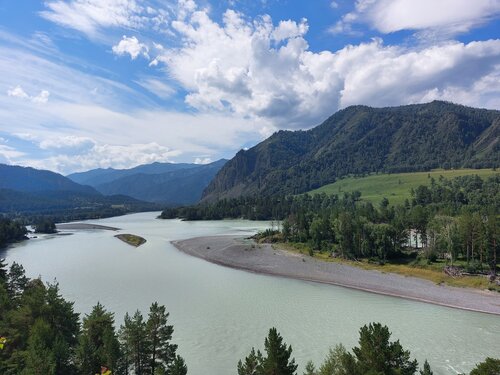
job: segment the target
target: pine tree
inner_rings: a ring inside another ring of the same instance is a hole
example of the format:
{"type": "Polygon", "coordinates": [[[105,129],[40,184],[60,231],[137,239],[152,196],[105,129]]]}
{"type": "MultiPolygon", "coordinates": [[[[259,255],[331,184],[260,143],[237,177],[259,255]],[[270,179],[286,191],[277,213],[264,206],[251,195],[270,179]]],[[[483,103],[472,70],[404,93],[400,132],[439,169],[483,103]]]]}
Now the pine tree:
{"type": "Polygon", "coordinates": [[[32,327],[28,342],[28,346],[27,350],[24,354],[25,360],[25,365],[21,374],[26,375],[56,375],[56,360],[52,348],[54,332],[50,325],[42,319],[38,319],[32,327]]]}
{"type": "Polygon", "coordinates": [[[427,360],[425,360],[423,368],[424,369],[420,371],[420,375],[433,375],[433,373],[427,360]]]}
{"type": "Polygon", "coordinates": [[[99,373],[102,365],[114,372],[119,356],[119,344],[115,332],[113,314],[106,311],[102,305],[98,303],[89,315],[85,316],[83,320],[83,327],[80,339],[77,353],[81,372],[87,374],[92,374],[99,373]]]}
{"type": "Polygon", "coordinates": [[[263,375],[296,375],[297,366],[294,359],[290,359],[292,352],[291,346],[286,346],[281,335],[277,332],[276,328],[271,328],[268,336],[265,341],[265,351],[267,355],[263,360],[262,365],[262,369],[263,375]]]}
{"type": "Polygon", "coordinates": [[[184,360],[181,356],[177,355],[176,355],[169,367],[167,374],[170,375],[187,375],[188,370],[184,360]]]}
{"type": "Polygon", "coordinates": [[[263,360],[262,355],[258,350],[256,354],[254,347],[249,354],[242,363],[241,359],[238,363],[238,375],[258,375],[262,374],[262,364],[263,360]]]}
{"type": "Polygon", "coordinates": [[[383,326],[379,323],[371,323],[368,325],[363,326],[360,330],[359,347],[352,348],[357,360],[357,366],[361,374],[371,371],[375,373],[378,372],[387,375],[395,374],[400,375],[411,375],[415,374],[418,364],[416,360],[410,361],[410,352],[404,350],[398,340],[394,342],[389,341],[391,334],[387,326],[383,326]]]}
{"type": "Polygon", "coordinates": [[[308,361],[305,367],[305,371],[303,375],[317,375],[317,373],[314,365],[312,361],[308,361]]]}
{"type": "Polygon", "coordinates": [[[167,325],[168,317],[165,306],[161,306],[156,302],[151,305],[147,323],[146,324],[146,332],[150,347],[150,362],[151,374],[155,374],[155,368],[168,368],[173,361],[177,358],[176,353],[177,345],[171,343],[172,335],[174,330],[172,325],[167,325]]]}
{"type": "Polygon", "coordinates": [[[127,312],[124,319],[124,324],[121,326],[119,335],[121,344],[121,352],[128,357],[124,360],[128,366],[133,367],[135,375],[143,375],[149,372],[150,364],[150,342],[149,344],[146,328],[146,324],[141,313],[137,310],[131,318],[127,312]]]}

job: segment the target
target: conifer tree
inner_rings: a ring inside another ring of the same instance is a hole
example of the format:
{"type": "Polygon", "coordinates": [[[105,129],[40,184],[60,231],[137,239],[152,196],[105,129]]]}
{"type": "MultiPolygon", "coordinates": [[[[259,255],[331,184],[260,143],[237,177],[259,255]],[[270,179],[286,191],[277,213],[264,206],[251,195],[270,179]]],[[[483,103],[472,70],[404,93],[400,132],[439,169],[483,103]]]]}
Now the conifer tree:
{"type": "Polygon", "coordinates": [[[114,371],[120,354],[119,349],[119,344],[116,335],[114,325],[114,317],[112,313],[106,311],[99,302],[93,309],[90,314],[85,316],[83,320],[83,325],[78,350],[78,356],[81,372],[87,374],[92,374],[99,373],[102,365],[114,371]]]}

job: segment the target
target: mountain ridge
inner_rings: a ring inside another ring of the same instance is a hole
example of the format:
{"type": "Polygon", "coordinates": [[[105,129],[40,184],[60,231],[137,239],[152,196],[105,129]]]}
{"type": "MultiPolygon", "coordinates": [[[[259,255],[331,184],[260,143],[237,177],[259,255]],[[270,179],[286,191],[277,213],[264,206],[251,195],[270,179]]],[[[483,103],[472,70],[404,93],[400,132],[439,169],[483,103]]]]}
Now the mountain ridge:
{"type": "Polygon", "coordinates": [[[253,194],[298,194],[334,182],[336,178],[351,174],[361,174],[375,172],[405,172],[429,170],[435,168],[484,167],[496,167],[499,163],[500,111],[473,108],[442,101],[435,101],[430,103],[380,108],[364,106],[351,106],[336,112],[321,124],[309,130],[291,131],[281,130],[250,149],[240,151],[222,168],[203,193],[202,202],[253,194]]]}

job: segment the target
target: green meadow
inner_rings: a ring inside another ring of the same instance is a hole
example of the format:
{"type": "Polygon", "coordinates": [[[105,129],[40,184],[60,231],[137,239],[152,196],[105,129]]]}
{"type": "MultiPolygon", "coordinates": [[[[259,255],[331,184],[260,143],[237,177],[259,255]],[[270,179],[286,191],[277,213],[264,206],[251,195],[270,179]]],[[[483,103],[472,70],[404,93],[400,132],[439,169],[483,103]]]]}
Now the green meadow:
{"type": "Polygon", "coordinates": [[[361,191],[361,198],[377,205],[385,196],[391,205],[400,204],[404,203],[404,200],[411,197],[410,190],[420,185],[430,185],[432,176],[436,181],[442,176],[447,179],[452,179],[456,177],[468,175],[478,175],[482,178],[486,178],[500,172],[490,169],[474,169],[444,170],[440,169],[427,172],[401,173],[395,174],[375,174],[364,177],[347,177],[309,192],[311,194],[323,193],[340,195],[345,192],[361,191]]]}

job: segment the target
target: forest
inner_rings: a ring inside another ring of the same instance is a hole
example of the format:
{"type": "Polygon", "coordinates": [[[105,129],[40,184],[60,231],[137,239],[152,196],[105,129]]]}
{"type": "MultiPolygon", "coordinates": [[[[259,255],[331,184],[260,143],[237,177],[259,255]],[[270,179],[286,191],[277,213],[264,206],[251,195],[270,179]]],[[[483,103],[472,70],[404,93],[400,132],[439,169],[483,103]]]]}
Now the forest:
{"type": "MultiPolygon", "coordinates": [[[[101,374],[144,375],[148,374],[187,375],[188,368],[183,358],[177,354],[177,345],[172,342],[174,327],[168,324],[169,314],[164,306],[153,302],[146,317],[138,310],[132,315],[126,314],[120,327],[116,329],[115,315],[98,302],[81,320],[79,314],[74,311],[73,303],[61,297],[58,284],[45,284],[39,279],[27,279],[23,266],[14,262],[9,268],[3,259],[0,263],[0,373],[7,375],[62,375],[75,374],[88,375],[101,374]]],[[[426,360],[421,370],[409,351],[404,349],[398,341],[391,341],[389,328],[378,323],[370,323],[360,328],[358,345],[349,351],[341,344],[332,347],[324,362],[317,369],[311,361],[306,364],[304,375],[393,375],[434,374],[426,360]]],[[[271,328],[264,342],[264,351],[252,349],[247,357],[235,363],[235,375],[297,375],[298,366],[292,356],[292,349],[275,328],[271,328]]],[[[500,374],[500,360],[487,358],[473,369],[470,375],[491,375],[500,374]]]]}
{"type": "Polygon", "coordinates": [[[27,230],[24,225],[20,222],[0,217],[0,248],[10,243],[16,242],[25,239],[27,234],[27,230]]]}
{"type": "Polygon", "coordinates": [[[316,252],[325,252],[334,257],[350,259],[368,259],[381,263],[390,262],[413,261],[417,256],[429,264],[441,258],[451,267],[461,266],[464,272],[496,274],[499,254],[498,212],[500,212],[500,178],[499,174],[483,179],[476,175],[463,176],[452,179],[431,178],[429,186],[421,185],[411,191],[411,198],[400,205],[392,205],[386,197],[377,205],[362,200],[359,192],[345,193],[341,196],[324,194],[277,197],[259,196],[224,199],[215,203],[162,211],[162,218],[180,217],[186,220],[208,220],[230,218],[242,218],[254,220],[274,220],[280,223],[275,228],[259,235],[256,239],[272,242],[284,242],[307,245],[312,256],[316,252]]]}

